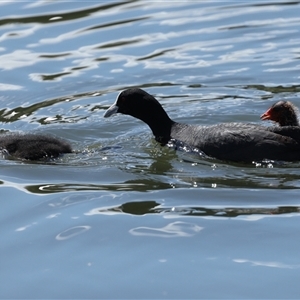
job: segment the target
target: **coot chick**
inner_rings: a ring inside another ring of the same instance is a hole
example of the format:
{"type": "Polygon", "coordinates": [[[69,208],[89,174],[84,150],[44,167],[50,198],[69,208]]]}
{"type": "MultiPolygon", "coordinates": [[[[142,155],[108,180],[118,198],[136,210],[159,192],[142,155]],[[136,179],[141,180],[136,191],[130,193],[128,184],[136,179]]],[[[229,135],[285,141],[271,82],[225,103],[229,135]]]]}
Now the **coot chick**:
{"type": "MultiPolygon", "coordinates": [[[[105,112],[104,117],[109,117],[116,113],[120,113],[130,115],[143,121],[149,126],[158,142],[163,145],[167,144],[170,139],[175,139],[200,150],[209,156],[219,159],[228,161],[245,162],[259,161],[266,159],[289,161],[293,161],[300,160],[300,142],[289,135],[289,131],[283,130],[279,127],[267,127],[255,124],[233,123],[224,123],[208,126],[198,126],[185,124],[176,122],[171,119],[157,100],[152,96],[143,90],[135,88],[124,90],[118,95],[116,102],[105,112]]],[[[300,137],[300,128],[293,127],[296,132],[300,137]]]]}
{"type": "Polygon", "coordinates": [[[263,114],[259,117],[263,120],[271,120],[277,123],[281,126],[299,126],[299,121],[297,116],[298,110],[291,102],[287,101],[279,101],[274,104],[263,114]]]}
{"type": "Polygon", "coordinates": [[[23,134],[15,133],[13,134],[8,134],[0,135],[0,151],[9,155],[15,158],[30,160],[39,160],[52,158],[56,158],[62,154],[67,153],[71,153],[72,151],[70,144],[68,142],[52,136],[37,134],[23,134]]]}

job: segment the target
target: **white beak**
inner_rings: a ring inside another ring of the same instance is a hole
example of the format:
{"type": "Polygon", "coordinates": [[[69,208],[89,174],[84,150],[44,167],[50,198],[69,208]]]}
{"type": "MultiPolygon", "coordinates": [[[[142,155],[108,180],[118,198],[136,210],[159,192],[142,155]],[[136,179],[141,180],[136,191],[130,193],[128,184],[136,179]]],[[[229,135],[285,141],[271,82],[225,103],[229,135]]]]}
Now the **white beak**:
{"type": "Polygon", "coordinates": [[[112,116],[112,115],[117,113],[119,108],[115,103],[109,107],[106,111],[104,115],[105,118],[112,116]]]}

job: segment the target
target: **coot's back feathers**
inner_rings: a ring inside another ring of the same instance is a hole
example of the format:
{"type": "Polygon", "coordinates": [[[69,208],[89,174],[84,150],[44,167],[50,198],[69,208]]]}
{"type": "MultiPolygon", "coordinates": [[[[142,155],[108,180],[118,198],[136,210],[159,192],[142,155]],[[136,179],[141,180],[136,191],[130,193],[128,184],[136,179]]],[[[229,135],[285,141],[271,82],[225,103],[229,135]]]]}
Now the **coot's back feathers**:
{"type": "Polygon", "coordinates": [[[104,117],[108,117],[116,113],[120,113],[130,115],[144,121],[151,128],[156,140],[162,144],[166,144],[171,138],[182,142],[188,145],[199,149],[209,156],[224,160],[250,162],[248,161],[267,159],[291,161],[300,160],[300,138],[295,138],[300,135],[300,127],[293,127],[292,133],[280,127],[267,127],[255,124],[233,123],[225,123],[209,126],[197,126],[179,123],[172,121],[157,100],[146,92],[140,89],[129,89],[120,93],[116,101],[106,112],[104,117]]]}
{"type": "MultiPolygon", "coordinates": [[[[177,123],[171,133],[172,138],[182,141],[192,147],[198,148],[206,154],[210,156],[223,160],[248,162],[266,159],[293,161],[294,160],[300,160],[300,144],[294,139],[282,132],[278,135],[278,131],[274,128],[266,128],[268,127],[253,124],[233,123],[224,123],[208,126],[194,126],[190,125],[182,127],[177,123]],[[182,129],[178,131],[178,125],[182,129]]],[[[300,130],[298,129],[298,137],[300,133],[300,130]]]]}
{"type": "Polygon", "coordinates": [[[8,134],[0,135],[0,151],[6,151],[12,157],[30,160],[36,160],[52,158],[56,158],[60,155],[64,153],[71,153],[72,151],[71,147],[69,143],[61,139],[52,136],[37,134],[20,134],[17,133],[13,134],[8,134]]]}

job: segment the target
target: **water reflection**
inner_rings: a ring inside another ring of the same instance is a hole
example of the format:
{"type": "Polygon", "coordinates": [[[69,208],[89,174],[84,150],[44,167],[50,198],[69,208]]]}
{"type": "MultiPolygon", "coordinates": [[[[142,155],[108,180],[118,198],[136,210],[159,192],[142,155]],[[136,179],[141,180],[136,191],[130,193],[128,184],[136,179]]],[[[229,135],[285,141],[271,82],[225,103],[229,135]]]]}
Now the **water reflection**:
{"type": "Polygon", "coordinates": [[[60,233],[56,236],[56,240],[61,241],[66,240],[83,233],[91,229],[91,226],[85,226],[81,225],[83,226],[76,226],[68,229],[60,233]]]}
{"type": "Polygon", "coordinates": [[[257,261],[246,259],[233,259],[233,262],[243,264],[241,263],[249,264],[256,267],[258,266],[261,267],[275,268],[284,269],[296,269],[300,268],[300,264],[285,264],[281,262],[277,261],[257,261]]]}
{"type": "Polygon", "coordinates": [[[282,86],[270,86],[260,85],[256,84],[258,85],[249,85],[245,86],[245,89],[256,89],[261,91],[265,91],[273,94],[280,93],[295,93],[300,92],[300,85],[282,86]]]}
{"type": "Polygon", "coordinates": [[[132,235],[137,236],[146,236],[159,237],[166,238],[185,237],[189,237],[193,236],[201,231],[204,228],[195,224],[186,222],[176,221],[178,222],[173,222],[161,228],[149,227],[139,227],[133,228],[129,231],[132,235]]]}
{"type": "Polygon", "coordinates": [[[84,191],[138,191],[145,192],[151,190],[161,190],[170,188],[171,186],[170,184],[158,181],[150,180],[149,181],[145,180],[137,180],[130,182],[130,181],[123,183],[99,184],[100,185],[94,184],[78,184],[80,183],[53,184],[55,183],[49,184],[29,185],[24,187],[27,191],[36,194],[47,194],[64,192],[77,191],[77,192],[84,191]]]}
{"type": "Polygon", "coordinates": [[[142,155],[124,152],[124,148],[113,147],[103,148],[98,146],[96,150],[90,149],[87,154],[77,153],[52,162],[28,163],[24,162],[18,167],[19,161],[3,160],[2,169],[9,171],[17,170],[24,176],[22,184],[15,179],[2,177],[1,185],[11,187],[29,193],[40,195],[58,193],[88,191],[127,191],[146,192],[187,188],[206,188],[220,189],[224,188],[263,189],[275,189],[288,190],[300,188],[300,177],[297,167],[292,165],[278,168],[256,168],[252,166],[221,164],[213,164],[205,160],[201,163],[188,163],[179,160],[175,153],[162,152],[152,154],[145,157],[146,152],[142,155]],[[88,176],[79,182],[72,178],[85,171],[88,176]],[[28,181],[28,177],[39,177],[33,182],[28,181]],[[51,174],[55,177],[55,181],[50,181],[51,174]],[[130,179],[124,180],[125,175],[130,179]],[[74,160],[74,166],[71,165],[74,160]]]}
{"type": "Polygon", "coordinates": [[[151,214],[162,214],[168,217],[176,216],[207,217],[234,218],[244,216],[258,216],[254,218],[244,218],[248,220],[253,220],[260,219],[259,215],[263,215],[270,216],[279,215],[298,214],[300,211],[300,206],[290,206],[268,207],[222,207],[214,208],[199,206],[200,207],[195,206],[191,207],[181,205],[176,207],[167,207],[156,201],[138,201],[134,202],[130,202],[124,203],[118,206],[112,207],[96,208],[86,213],[86,215],[109,214],[107,215],[122,214],[142,215],[151,214]]]}
{"type": "MultiPolygon", "coordinates": [[[[103,94],[99,92],[87,92],[85,93],[81,93],[65,96],[60,97],[52,99],[44,99],[41,101],[28,106],[24,105],[10,109],[4,109],[0,110],[0,122],[7,123],[14,122],[26,118],[30,117],[32,115],[36,114],[37,111],[41,109],[54,106],[58,104],[65,103],[71,103],[79,99],[90,97],[97,97],[103,94]]],[[[63,123],[78,122],[79,120],[86,119],[88,116],[79,116],[73,117],[61,115],[50,116],[49,116],[38,119],[33,116],[32,121],[36,121],[43,125],[51,123],[63,123]]],[[[100,104],[97,108],[104,108],[100,104]]]]}
{"type": "MultiPolygon", "coordinates": [[[[35,16],[25,17],[13,17],[0,19],[0,26],[5,25],[18,23],[23,24],[28,24],[36,23],[43,24],[61,22],[65,22],[83,18],[87,17],[96,13],[100,11],[111,10],[109,9],[116,8],[122,6],[138,1],[139,0],[129,0],[125,2],[121,1],[107,4],[103,4],[90,8],[84,8],[79,10],[73,11],[61,12],[57,12],[50,14],[44,14],[35,16]]],[[[26,7],[30,8],[30,5],[26,7]]]]}

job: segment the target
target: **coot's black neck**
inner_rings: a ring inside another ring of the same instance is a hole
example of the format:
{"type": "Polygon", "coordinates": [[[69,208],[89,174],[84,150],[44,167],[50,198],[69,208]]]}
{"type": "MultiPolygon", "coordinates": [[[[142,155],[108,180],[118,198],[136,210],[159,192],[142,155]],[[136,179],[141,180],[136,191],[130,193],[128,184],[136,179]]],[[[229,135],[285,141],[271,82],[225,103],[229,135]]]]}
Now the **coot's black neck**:
{"type": "Polygon", "coordinates": [[[299,126],[299,123],[298,118],[296,114],[292,114],[292,115],[284,119],[279,121],[280,126],[299,126]]]}
{"type": "Polygon", "coordinates": [[[159,102],[154,103],[157,104],[153,108],[153,109],[149,107],[149,111],[148,111],[141,115],[140,113],[134,117],[138,118],[144,122],[149,126],[153,133],[155,137],[156,141],[157,141],[163,145],[167,144],[171,137],[171,130],[172,126],[175,122],[170,119],[168,115],[163,108],[159,103],[159,102]]]}
{"type": "Polygon", "coordinates": [[[167,144],[171,137],[171,130],[172,126],[175,122],[171,120],[167,114],[161,106],[161,110],[155,112],[155,115],[145,115],[141,117],[138,118],[143,121],[149,126],[152,131],[156,141],[163,145],[167,144]]]}

